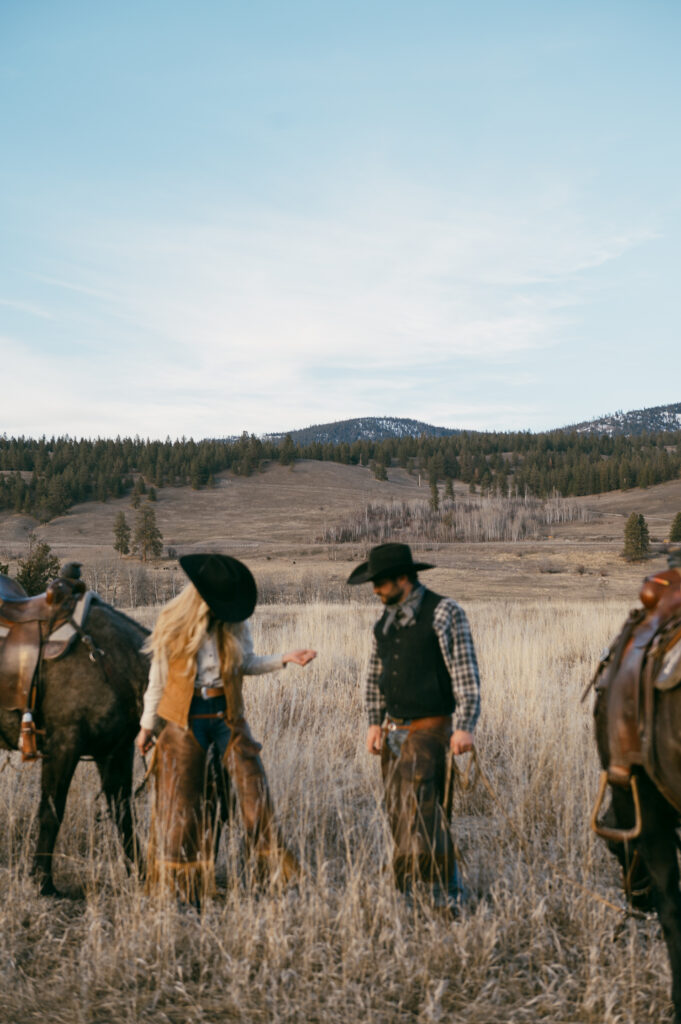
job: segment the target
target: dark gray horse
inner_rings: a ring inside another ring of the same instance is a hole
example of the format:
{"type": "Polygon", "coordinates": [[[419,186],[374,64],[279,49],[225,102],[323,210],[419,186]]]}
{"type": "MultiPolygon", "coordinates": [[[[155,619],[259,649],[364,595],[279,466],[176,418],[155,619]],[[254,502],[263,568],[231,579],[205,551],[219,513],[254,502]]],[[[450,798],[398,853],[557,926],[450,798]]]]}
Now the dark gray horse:
{"type": "MultiPolygon", "coordinates": [[[[74,771],[81,757],[91,756],[97,764],[105,797],[114,821],[120,833],[126,855],[131,861],[139,862],[139,852],[132,817],[133,742],[139,726],[142,698],[148,680],[148,658],[140,652],[149,631],[132,619],[103,602],[92,603],[84,630],[103,654],[93,660],[86,645],[78,642],[62,660],[44,662],[40,670],[36,706],[36,727],[43,731],[38,841],[32,870],[44,895],[55,892],[52,874],[53,852],[64,812],[67,795],[74,771]]],[[[0,748],[17,750],[21,716],[19,711],[0,710],[0,748]]]]}

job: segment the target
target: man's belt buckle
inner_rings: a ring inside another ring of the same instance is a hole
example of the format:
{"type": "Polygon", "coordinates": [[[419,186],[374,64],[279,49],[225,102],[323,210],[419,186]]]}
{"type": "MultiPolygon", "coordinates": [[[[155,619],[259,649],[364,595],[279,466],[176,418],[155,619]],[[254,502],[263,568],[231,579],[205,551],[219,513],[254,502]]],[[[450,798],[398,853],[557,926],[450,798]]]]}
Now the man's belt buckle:
{"type": "Polygon", "coordinates": [[[387,727],[388,731],[395,731],[403,727],[408,720],[406,719],[395,718],[389,717],[387,727]]]}

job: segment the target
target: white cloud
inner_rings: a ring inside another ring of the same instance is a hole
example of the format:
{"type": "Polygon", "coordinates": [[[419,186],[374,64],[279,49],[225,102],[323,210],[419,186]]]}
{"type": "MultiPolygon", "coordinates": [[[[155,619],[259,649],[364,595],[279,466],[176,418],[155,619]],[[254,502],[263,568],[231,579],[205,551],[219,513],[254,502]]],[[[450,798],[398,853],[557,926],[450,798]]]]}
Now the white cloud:
{"type": "Polygon", "coordinates": [[[370,209],[361,205],[342,220],[322,222],[267,213],[242,217],[215,216],[212,224],[92,224],[63,242],[63,267],[41,276],[40,318],[58,320],[71,345],[49,356],[49,327],[31,343],[9,345],[9,371],[15,380],[30,381],[30,404],[10,389],[3,407],[8,432],[128,433],[201,436],[284,428],[374,411],[436,419],[444,426],[470,415],[470,426],[518,414],[531,424],[533,404],[462,403],[461,366],[497,376],[504,363],[513,374],[535,353],[558,343],[566,324],[578,315],[585,273],[652,237],[646,230],[623,232],[571,224],[567,211],[555,210],[549,226],[541,204],[512,215],[468,210],[436,217],[431,209],[419,209],[418,197],[401,195],[370,209]],[[40,375],[29,373],[39,351],[40,375]]]}

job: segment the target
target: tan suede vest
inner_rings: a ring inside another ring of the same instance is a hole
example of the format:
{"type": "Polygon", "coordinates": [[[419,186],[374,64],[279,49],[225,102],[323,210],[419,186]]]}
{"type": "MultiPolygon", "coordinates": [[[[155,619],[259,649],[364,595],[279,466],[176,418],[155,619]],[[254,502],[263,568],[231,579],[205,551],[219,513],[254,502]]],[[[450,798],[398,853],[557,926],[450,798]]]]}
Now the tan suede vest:
{"type": "MultiPolygon", "coordinates": [[[[169,662],[165,688],[157,709],[158,716],[183,728],[188,728],[189,710],[195,690],[196,658],[183,657],[174,659],[169,662]]],[[[234,722],[243,717],[244,713],[242,692],[243,676],[241,671],[235,675],[223,671],[222,675],[226,701],[226,721],[234,722]]]]}

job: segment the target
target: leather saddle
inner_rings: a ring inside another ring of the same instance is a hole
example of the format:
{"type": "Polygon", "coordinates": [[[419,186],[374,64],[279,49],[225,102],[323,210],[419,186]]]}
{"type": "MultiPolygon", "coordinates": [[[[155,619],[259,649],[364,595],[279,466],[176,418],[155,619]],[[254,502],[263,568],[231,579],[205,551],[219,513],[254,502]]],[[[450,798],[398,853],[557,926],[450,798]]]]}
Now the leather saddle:
{"type": "Polygon", "coordinates": [[[609,757],[606,776],[611,784],[628,787],[633,766],[641,766],[654,781],[656,776],[654,742],[655,689],[670,690],[681,683],[681,572],[673,568],[650,576],[644,580],[639,596],[643,607],[632,611],[617,639],[601,660],[595,678],[598,701],[605,700],[609,757]]]}
{"type": "Polygon", "coordinates": [[[49,583],[44,594],[28,596],[18,582],[0,574],[0,707],[9,710],[23,710],[29,707],[31,691],[41,659],[53,660],[66,655],[77,635],[77,629],[71,622],[84,622],[92,599],[97,596],[92,592],[86,592],[85,584],[80,577],[80,563],[65,564],[58,578],[49,583]]]}

